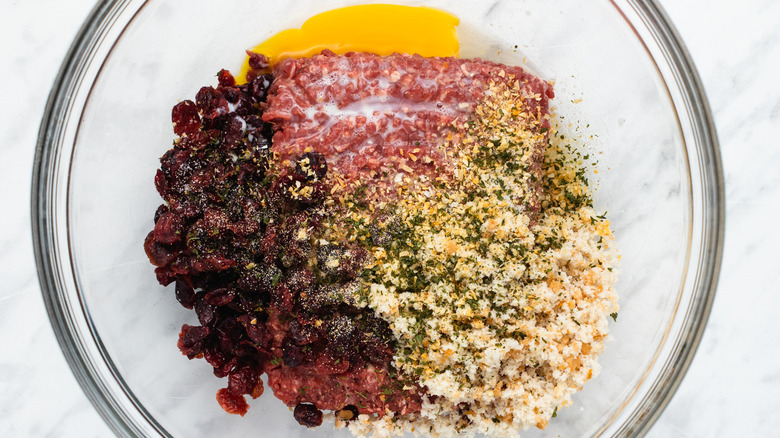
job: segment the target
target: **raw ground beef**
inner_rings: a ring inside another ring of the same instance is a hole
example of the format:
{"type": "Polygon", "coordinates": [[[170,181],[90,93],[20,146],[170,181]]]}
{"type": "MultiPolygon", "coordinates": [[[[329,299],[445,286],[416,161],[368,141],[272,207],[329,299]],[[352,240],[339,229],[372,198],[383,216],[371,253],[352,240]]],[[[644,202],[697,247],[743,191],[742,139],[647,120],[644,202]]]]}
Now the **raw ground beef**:
{"type": "Polygon", "coordinates": [[[298,59],[288,59],[276,65],[274,71],[275,80],[269,91],[268,106],[262,118],[275,124],[274,149],[283,161],[296,157],[308,150],[324,155],[330,166],[349,178],[374,178],[377,182],[391,180],[395,169],[404,169],[408,172],[427,174],[448,163],[436,147],[437,143],[452,128],[465,123],[491,82],[502,83],[515,79],[522,85],[524,94],[538,97],[526,101],[527,111],[544,117],[548,112],[548,100],[553,97],[552,86],[519,68],[477,59],[441,58],[425,58],[418,55],[396,54],[384,57],[368,53],[349,53],[341,57],[325,49],[320,55],[298,59]]]}

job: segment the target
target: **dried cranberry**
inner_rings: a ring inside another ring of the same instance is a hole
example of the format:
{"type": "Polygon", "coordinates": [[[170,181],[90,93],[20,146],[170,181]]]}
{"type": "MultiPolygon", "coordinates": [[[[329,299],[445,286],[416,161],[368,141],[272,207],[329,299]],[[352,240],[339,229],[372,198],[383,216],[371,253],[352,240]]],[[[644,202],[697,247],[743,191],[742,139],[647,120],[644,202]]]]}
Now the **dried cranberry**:
{"type": "Polygon", "coordinates": [[[299,345],[306,345],[311,344],[319,340],[319,334],[316,328],[310,325],[302,323],[296,319],[290,322],[290,334],[295,342],[299,345]]]}
{"type": "Polygon", "coordinates": [[[248,410],[249,407],[243,395],[236,395],[232,393],[226,388],[221,388],[217,393],[216,398],[220,406],[229,414],[236,414],[244,416],[248,410]]]}
{"type": "Polygon", "coordinates": [[[282,278],[282,271],[274,265],[266,264],[257,264],[250,269],[246,269],[243,275],[238,279],[238,284],[243,290],[258,292],[265,292],[269,291],[274,287],[279,284],[282,278]]]}
{"type": "Polygon", "coordinates": [[[220,123],[217,118],[228,113],[229,109],[228,103],[223,94],[211,87],[204,87],[196,94],[196,102],[197,106],[203,113],[204,118],[202,121],[205,127],[210,128],[220,128],[220,123]]]}
{"type": "Polygon", "coordinates": [[[181,234],[183,226],[183,221],[180,216],[173,212],[167,212],[162,215],[155,224],[154,235],[155,240],[161,244],[170,245],[177,243],[181,240],[181,234]]]}
{"type": "Polygon", "coordinates": [[[235,291],[227,288],[219,288],[207,292],[204,298],[205,302],[211,305],[218,306],[223,306],[229,303],[234,300],[235,296],[235,291]]]}
{"type": "Polygon", "coordinates": [[[211,110],[214,104],[214,101],[218,99],[218,96],[215,89],[213,87],[207,86],[201,88],[196,95],[196,104],[199,109],[205,113],[211,110]]]}
{"type": "Polygon", "coordinates": [[[155,181],[155,186],[160,196],[164,199],[168,199],[170,193],[170,189],[167,182],[165,175],[162,170],[158,169],[155,176],[154,183],[155,181]]]}
{"type": "Polygon", "coordinates": [[[209,254],[197,258],[191,265],[194,270],[202,273],[206,272],[223,271],[235,265],[235,261],[216,254],[209,254]]]}
{"type": "MultiPolygon", "coordinates": [[[[213,373],[216,377],[221,378],[228,376],[231,371],[235,368],[238,363],[239,359],[235,357],[231,357],[230,359],[224,362],[219,366],[214,366],[213,373]]],[[[222,351],[223,357],[229,357],[226,353],[222,351]]]]}
{"type": "Polygon", "coordinates": [[[271,224],[266,227],[263,238],[263,240],[261,245],[262,251],[266,256],[266,259],[273,261],[276,257],[276,255],[279,249],[278,244],[277,228],[276,224],[271,224]]]}
{"type": "Polygon", "coordinates": [[[254,181],[258,175],[258,168],[252,163],[243,162],[238,167],[238,177],[236,182],[239,186],[243,186],[247,185],[250,181],[254,181]]]}
{"type": "Polygon", "coordinates": [[[220,135],[220,131],[215,129],[207,129],[189,135],[178,142],[175,146],[182,149],[186,149],[196,151],[201,150],[210,145],[214,145],[218,140],[220,135]]]}
{"type": "Polygon", "coordinates": [[[313,152],[309,152],[300,156],[296,162],[295,173],[304,177],[309,181],[315,181],[323,179],[326,176],[328,168],[327,163],[323,155],[313,152]]]}
{"type": "Polygon", "coordinates": [[[246,365],[233,370],[229,375],[227,389],[232,393],[238,395],[247,394],[251,394],[255,388],[259,379],[259,375],[258,372],[254,366],[246,365]]]}
{"type": "Polygon", "coordinates": [[[235,80],[232,74],[228,70],[222,69],[217,74],[219,85],[225,87],[231,87],[235,84],[235,80]]]}
{"type": "Polygon", "coordinates": [[[256,70],[260,70],[265,69],[269,67],[269,63],[267,58],[265,55],[256,53],[248,50],[246,52],[249,58],[248,63],[250,68],[256,70]]]}
{"type": "Polygon", "coordinates": [[[293,310],[293,296],[288,287],[285,284],[281,283],[271,289],[271,307],[286,314],[293,310]]]}
{"type": "MultiPolygon", "coordinates": [[[[267,123],[263,126],[262,130],[264,137],[268,139],[272,139],[274,134],[274,124],[271,123],[267,123]]],[[[271,79],[272,81],[272,76],[271,79]]]]}
{"type": "Polygon", "coordinates": [[[229,229],[230,223],[230,218],[225,212],[215,208],[209,208],[204,212],[202,225],[212,236],[229,229]]]}
{"type": "Polygon", "coordinates": [[[347,248],[341,245],[322,245],[317,252],[317,260],[318,266],[323,273],[335,279],[352,279],[356,278],[363,266],[370,259],[370,254],[362,248],[358,247],[347,248]]]}
{"type": "Polygon", "coordinates": [[[175,135],[186,135],[196,133],[201,127],[201,121],[198,112],[198,108],[196,104],[190,100],[185,100],[174,106],[172,112],[172,119],[175,135]]]}
{"type": "Polygon", "coordinates": [[[182,353],[191,359],[199,355],[203,352],[203,342],[209,334],[209,331],[207,327],[197,326],[192,326],[184,324],[179,335],[178,347],[182,353]]]}
{"type": "Polygon", "coordinates": [[[226,150],[234,149],[240,145],[243,136],[244,122],[240,116],[235,116],[228,121],[224,131],[222,147],[226,150]]]}
{"type": "Polygon", "coordinates": [[[371,334],[364,337],[361,343],[362,345],[363,356],[367,358],[374,363],[380,364],[389,362],[393,356],[393,350],[384,340],[375,335],[371,334]]]}
{"type": "MultiPolygon", "coordinates": [[[[197,160],[193,158],[193,153],[189,150],[172,150],[173,152],[165,155],[161,160],[161,165],[163,172],[167,177],[166,185],[171,192],[169,195],[174,194],[181,194],[186,192],[189,176],[198,166],[197,160]]],[[[169,199],[169,202],[173,200],[169,199]]]]}
{"type": "Polygon", "coordinates": [[[186,220],[190,220],[195,218],[201,215],[202,213],[199,208],[195,205],[191,203],[185,202],[181,202],[173,205],[171,209],[174,211],[186,220]]]}
{"type": "Polygon", "coordinates": [[[191,257],[181,255],[169,265],[171,271],[181,276],[185,276],[190,274],[189,265],[191,261],[191,257]]]}
{"type": "Polygon", "coordinates": [[[216,369],[221,367],[228,362],[228,358],[220,351],[213,345],[209,345],[204,351],[204,358],[210,365],[216,369]]]}
{"type": "Polygon", "coordinates": [[[254,130],[259,128],[263,128],[265,125],[265,123],[259,115],[251,114],[244,117],[244,119],[247,125],[247,132],[250,133],[254,130]]]}
{"type": "MultiPolygon", "coordinates": [[[[210,324],[214,319],[216,307],[207,303],[204,299],[201,298],[196,300],[194,307],[200,323],[205,326],[210,324]]],[[[201,293],[197,295],[201,295],[201,293]]]]}
{"type": "Polygon", "coordinates": [[[271,141],[263,135],[263,130],[258,128],[253,130],[248,134],[247,138],[252,149],[256,151],[264,151],[269,149],[271,145],[271,141]]]}
{"type": "Polygon", "coordinates": [[[188,309],[192,309],[195,303],[195,293],[193,287],[186,281],[176,281],[175,290],[176,298],[180,303],[184,307],[188,309]]]}
{"type": "Polygon", "coordinates": [[[261,347],[267,347],[272,338],[270,334],[262,323],[261,323],[255,318],[248,315],[241,315],[238,319],[245,329],[248,337],[256,344],[261,347]]]}
{"type": "Polygon", "coordinates": [[[176,278],[176,274],[167,267],[159,267],[155,269],[155,274],[158,281],[162,286],[167,286],[173,282],[176,278]]]}
{"type": "MultiPolygon", "coordinates": [[[[239,342],[245,333],[243,326],[234,318],[220,318],[216,326],[216,332],[218,347],[224,352],[234,356],[239,356],[237,349],[236,351],[238,340],[239,342]]],[[[224,315],[225,313],[217,309],[217,315],[224,315]]]]}
{"type": "Polygon", "coordinates": [[[248,297],[245,292],[236,290],[237,298],[232,301],[228,306],[228,307],[245,316],[251,317],[256,316],[262,315],[262,308],[256,299],[248,297]]]}
{"type": "Polygon", "coordinates": [[[259,102],[265,102],[267,97],[268,91],[273,80],[273,76],[269,74],[263,74],[253,78],[250,84],[252,96],[259,102]]]}
{"type": "Polygon", "coordinates": [[[352,355],[356,352],[358,345],[355,334],[356,328],[354,321],[348,317],[343,315],[336,317],[328,323],[325,335],[328,342],[328,349],[342,355],[352,355]]]}
{"type": "Polygon", "coordinates": [[[261,230],[261,223],[256,220],[240,220],[230,225],[229,229],[237,236],[248,236],[257,233],[261,230]]]}
{"type": "Polygon", "coordinates": [[[169,211],[169,207],[165,204],[163,204],[159,206],[155,212],[154,217],[154,223],[156,224],[161,216],[169,211]]]}
{"type": "Polygon", "coordinates": [[[284,364],[289,367],[295,367],[301,364],[304,360],[305,356],[303,350],[300,346],[296,345],[292,338],[286,337],[282,342],[282,350],[283,356],[282,356],[284,364]]]}
{"type": "Polygon", "coordinates": [[[294,409],[294,417],[299,424],[310,428],[320,426],[322,423],[322,412],[313,405],[304,403],[299,403],[294,409]]]}
{"type": "Polygon", "coordinates": [[[314,288],[314,274],[311,270],[304,266],[299,267],[299,268],[288,271],[287,280],[287,284],[291,291],[295,293],[298,293],[310,290],[314,288]]]}
{"type": "Polygon", "coordinates": [[[151,231],[147,236],[144,242],[144,248],[148,258],[153,265],[160,267],[167,266],[173,262],[178,255],[178,251],[162,245],[155,240],[154,231],[151,231]]]}
{"type": "Polygon", "coordinates": [[[218,89],[229,103],[234,104],[238,102],[241,97],[241,90],[235,87],[229,86],[227,87],[221,87],[218,89]]]}
{"type": "Polygon", "coordinates": [[[191,193],[197,193],[202,192],[207,189],[213,184],[214,180],[214,176],[209,169],[200,169],[192,173],[190,177],[188,185],[191,193]]]}

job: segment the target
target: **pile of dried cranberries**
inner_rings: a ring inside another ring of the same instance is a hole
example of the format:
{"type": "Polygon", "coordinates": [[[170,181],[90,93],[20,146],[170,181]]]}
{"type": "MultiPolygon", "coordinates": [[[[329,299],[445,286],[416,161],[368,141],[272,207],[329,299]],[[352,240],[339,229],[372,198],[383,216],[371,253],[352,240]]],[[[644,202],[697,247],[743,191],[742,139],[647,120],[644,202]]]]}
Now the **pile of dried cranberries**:
{"type": "MultiPolygon", "coordinates": [[[[226,412],[244,415],[248,409],[245,394],[256,398],[264,392],[263,373],[276,396],[293,409],[295,418],[305,426],[321,425],[322,409],[334,410],[339,418],[349,420],[358,414],[382,415],[388,410],[402,414],[420,410],[420,391],[404,385],[395,378],[391,364],[394,346],[388,324],[354,301],[359,275],[370,254],[360,247],[337,243],[321,244],[317,237],[324,216],[330,212],[322,205],[328,195],[327,164],[321,156],[309,152],[286,166],[275,162],[271,146],[273,127],[261,118],[273,76],[252,70],[245,85],[237,85],[227,70],[218,73],[219,87],[202,87],[194,100],[180,101],[172,110],[173,129],[178,137],[163,157],[155,178],[156,188],[165,202],[154,214],[155,229],[146,236],[144,247],[161,285],[175,284],[176,298],[183,306],[196,311],[200,326],[183,325],[177,346],[189,358],[205,358],[218,377],[228,377],[228,385],[217,393],[217,400],[226,412]]],[[[252,56],[254,69],[267,68],[262,57],[252,56]]]]}

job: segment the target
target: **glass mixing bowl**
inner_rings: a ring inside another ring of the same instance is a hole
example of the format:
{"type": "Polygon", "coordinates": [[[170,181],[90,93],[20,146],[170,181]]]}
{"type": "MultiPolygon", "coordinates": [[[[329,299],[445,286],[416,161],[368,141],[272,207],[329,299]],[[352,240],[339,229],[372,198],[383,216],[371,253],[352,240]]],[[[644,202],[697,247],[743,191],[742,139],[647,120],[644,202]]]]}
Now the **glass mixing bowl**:
{"type": "MultiPolygon", "coordinates": [[[[175,346],[182,323],[195,323],[194,313],[179,306],[172,291],[159,286],[141,246],[160,200],[152,182],[159,158],[171,143],[170,109],[177,101],[193,97],[200,86],[215,83],[215,73],[222,67],[237,71],[246,49],[285,28],[295,27],[317,12],[359,2],[342,0],[226,1],[117,0],[101,2],[93,11],[73,45],[54,86],[41,127],[33,179],[32,205],[33,229],[40,280],[50,319],[67,360],[92,403],[119,436],[347,436],[348,432],[321,426],[314,434],[297,425],[285,406],[269,394],[254,401],[247,417],[227,416],[216,403],[214,394],[226,381],[214,378],[206,361],[188,361],[175,346]]],[[[423,0],[405,3],[438,7],[459,16],[463,57],[477,56],[523,66],[556,83],[554,104],[562,129],[583,138],[589,153],[598,159],[594,205],[599,212],[608,211],[623,259],[618,286],[621,308],[617,322],[611,324],[612,339],[600,359],[603,371],[574,396],[574,406],[561,410],[545,431],[525,431],[524,437],[640,436],[652,425],[682,379],[699,342],[713,298],[722,251],[724,211],[722,174],[715,131],[699,79],[683,46],[662,10],[652,0],[538,0],[491,2],[423,0]]]]}

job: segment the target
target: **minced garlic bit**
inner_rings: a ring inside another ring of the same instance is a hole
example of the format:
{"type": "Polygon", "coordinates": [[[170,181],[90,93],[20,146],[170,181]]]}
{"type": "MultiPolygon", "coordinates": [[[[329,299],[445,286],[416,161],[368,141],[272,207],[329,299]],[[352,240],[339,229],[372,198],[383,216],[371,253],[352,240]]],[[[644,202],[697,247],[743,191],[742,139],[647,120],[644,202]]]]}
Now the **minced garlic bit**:
{"type": "Polygon", "coordinates": [[[372,250],[374,258],[362,273],[363,301],[391,324],[397,343],[395,366],[402,374],[416,377],[429,394],[421,413],[410,418],[361,418],[349,424],[355,433],[401,433],[416,428],[435,436],[481,433],[491,436],[516,436],[516,431],[533,426],[543,429],[557,408],[571,405],[571,395],[598,371],[597,356],[602,352],[609,314],[617,311],[617,296],[613,288],[616,257],[608,221],[594,213],[581,159],[555,132],[545,133],[547,123],[540,114],[528,114],[526,102],[537,97],[523,95],[520,85],[493,84],[471,121],[441,147],[454,164],[433,181],[422,181],[406,174],[398,178],[397,198],[382,205],[366,207],[360,187],[339,198],[346,214],[331,223],[325,239],[354,241],[372,250]]]}

